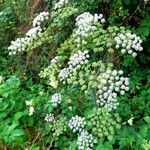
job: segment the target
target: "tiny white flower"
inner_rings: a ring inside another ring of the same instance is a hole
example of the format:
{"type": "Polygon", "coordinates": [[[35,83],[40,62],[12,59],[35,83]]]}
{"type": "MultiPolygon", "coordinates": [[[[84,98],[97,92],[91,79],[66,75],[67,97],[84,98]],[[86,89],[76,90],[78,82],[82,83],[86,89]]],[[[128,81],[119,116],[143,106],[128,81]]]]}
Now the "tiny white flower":
{"type": "Polygon", "coordinates": [[[116,76],[117,74],[117,70],[114,70],[112,73],[113,76],[116,76]]]}
{"type": "Polygon", "coordinates": [[[126,51],[127,50],[123,49],[121,51],[122,54],[126,53],[126,51]]]}
{"type": "Polygon", "coordinates": [[[132,54],[134,52],[131,50],[132,49],[128,50],[128,54],[132,54]]]}
{"type": "Polygon", "coordinates": [[[35,111],[33,106],[30,106],[29,109],[29,116],[32,116],[34,112],[35,111]]]}
{"type": "Polygon", "coordinates": [[[134,117],[132,117],[127,121],[130,126],[134,125],[133,124],[133,121],[134,117]]]}
{"type": "Polygon", "coordinates": [[[134,51],[132,54],[133,57],[136,57],[137,55],[136,51],[135,53],[134,51]]]}
{"type": "Polygon", "coordinates": [[[120,92],[121,95],[124,95],[125,93],[124,89],[123,91],[122,89],[120,92]]]}

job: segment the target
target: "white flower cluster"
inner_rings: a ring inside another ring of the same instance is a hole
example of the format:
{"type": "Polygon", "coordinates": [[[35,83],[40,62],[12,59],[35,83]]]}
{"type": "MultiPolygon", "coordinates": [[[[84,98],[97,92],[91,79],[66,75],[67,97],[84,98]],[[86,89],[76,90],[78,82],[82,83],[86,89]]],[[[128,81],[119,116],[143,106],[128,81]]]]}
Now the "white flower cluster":
{"type": "Polygon", "coordinates": [[[54,9],[55,10],[56,10],[60,8],[64,5],[70,2],[67,0],[61,0],[59,1],[56,3],[55,2],[54,9]]]}
{"type": "Polygon", "coordinates": [[[53,122],[54,120],[54,114],[49,113],[51,114],[46,114],[45,119],[44,120],[48,122],[53,122]]]}
{"type": "Polygon", "coordinates": [[[93,25],[96,23],[100,20],[101,23],[105,23],[105,19],[103,18],[103,14],[95,14],[93,15],[88,12],[85,12],[83,13],[76,18],[76,24],[77,30],[75,31],[76,35],[80,36],[84,36],[88,35],[88,32],[91,31],[95,30],[97,28],[93,25]]]}
{"type": "Polygon", "coordinates": [[[80,117],[80,116],[77,115],[73,117],[69,120],[68,127],[69,125],[70,129],[72,129],[74,133],[77,132],[81,132],[85,126],[86,125],[85,118],[80,117]]]}
{"type": "Polygon", "coordinates": [[[9,55],[13,55],[14,54],[15,56],[16,52],[25,51],[26,45],[29,41],[30,40],[26,37],[24,38],[18,38],[14,41],[11,41],[11,44],[8,48],[9,51],[10,49],[9,55]]]}
{"type": "Polygon", "coordinates": [[[49,19],[49,12],[42,12],[38,14],[39,15],[35,17],[32,24],[33,24],[33,27],[40,26],[41,26],[41,24],[45,21],[49,19]]]}
{"type": "Polygon", "coordinates": [[[118,94],[124,95],[126,91],[129,91],[129,82],[128,78],[120,76],[124,73],[123,72],[122,70],[117,71],[117,70],[110,71],[112,70],[107,70],[106,72],[101,75],[101,78],[100,83],[98,87],[98,91],[97,93],[98,97],[99,97],[97,101],[96,101],[98,105],[102,106],[107,107],[110,112],[112,109],[116,109],[119,104],[117,101],[117,98],[118,94]]]}
{"type": "Polygon", "coordinates": [[[34,27],[32,28],[27,32],[25,37],[23,38],[18,38],[14,41],[12,41],[10,47],[9,45],[8,50],[10,50],[9,55],[13,55],[14,53],[14,55],[18,52],[25,51],[27,46],[30,42],[30,40],[35,38],[41,34],[42,33],[42,29],[39,25],[38,27],[34,27]]]}
{"type": "Polygon", "coordinates": [[[141,38],[135,34],[132,34],[128,32],[124,34],[121,33],[117,35],[114,39],[116,43],[116,46],[114,46],[118,49],[120,48],[121,50],[121,52],[122,54],[126,53],[126,52],[134,57],[138,56],[137,55],[137,52],[140,51],[144,50],[143,49],[142,45],[141,47],[142,42],[141,38]]]}
{"type": "Polygon", "coordinates": [[[78,69],[80,69],[82,65],[87,64],[88,62],[89,55],[87,50],[83,51],[85,52],[78,51],[78,53],[73,55],[73,56],[70,57],[68,64],[69,65],[68,68],[65,68],[61,70],[58,76],[59,76],[61,82],[62,80],[64,85],[66,82],[65,80],[71,76],[73,72],[74,72],[78,69]]]}
{"type": "Polygon", "coordinates": [[[56,94],[52,95],[51,102],[53,107],[57,107],[59,103],[60,105],[62,98],[60,93],[54,93],[56,94]]]}
{"type": "Polygon", "coordinates": [[[70,76],[71,76],[71,73],[69,68],[64,68],[60,71],[59,75],[60,81],[63,81],[64,85],[66,83],[65,80],[66,79],[70,76]]]}
{"type": "Polygon", "coordinates": [[[69,61],[68,64],[70,68],[78,66],[80,69],[81,66],[79,65],[82,65],[88,62],[87,58],[89,58],[89,55],[87,50],[83,51],[85,52],[78,51],[78,53],[73,55],[74,56],[71,56],[69,61]]]}
{"type": "Polygon", "coordinates": [[[94,143],[94,139],[91,133],[90,135],[87,131],[83,130],[79,135],[77,140],[78,148],[80,150],[92,150],[94,143]]]}
{"type": "Polygon", "coordinates": [[[10,50],[9,55],[14,55],[18,52],[25,51],[27,48],[30,42],[35,39],[39,36],[41,35],[41,33],[46,29],[41,27],[41,23],[46,20],[48,20],[48,17],[49,13],[47,12],[41,12],[33,21],[33,27],[30,29],[29,30],[25,35],[25,37],[21,38],[17,38],[16,40],[11,42],[11,44],[8,48],[9,52],[10,50]]]}
{"type": "MultiPolygon", "coordinates": [[[[26,37],[29,38],[35,38],[36,36],[41,34],[42,30],[43,29],[39,26],[35,27],[34,27],[29,30],[26,34],[26,37]]],[[[29,42],[29,39],[28,40],[29,42]]]]}

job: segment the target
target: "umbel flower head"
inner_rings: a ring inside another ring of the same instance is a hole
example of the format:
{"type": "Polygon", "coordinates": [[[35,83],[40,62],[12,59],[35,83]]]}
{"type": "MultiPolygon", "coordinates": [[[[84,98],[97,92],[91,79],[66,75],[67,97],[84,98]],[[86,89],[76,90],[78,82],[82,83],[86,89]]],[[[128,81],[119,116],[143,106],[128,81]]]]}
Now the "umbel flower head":
{"type": "Polygon", "coordinates": [[[122,54],[127,53],[130,55],[133,55],[131,56],[135,57],[137,56],[137,52],[140,51],[144,50],[143,49],[142,45],[141,47],[142,42],[141,38],[135,34],[132,34],[129,32],[125,33],[119,33],[114,39],[116,43],[116,46],[114,46],[118,49],[121,49],[121,52],[122,54]]]}
{"type": "Polygon", "coordinates": [[[51,114],[46,114],[45,119],[44,120],[48,122],[53,122],[54,120],[54,114],[49,113],[51,114]]]}
{"type": "Polygon", "coordinates": [[[40,26],[41,26],[41,25],[44,21],[49,19],[49,12],[44,12],[46,11],[39,13],[38,16],[35,17],[33,21],[33,27],[40,26]]]}
{"type": "Polygon", "coordinates": [[[85,120],[86,119],[81,117],[77,115],[73,117],[72,117],[69,121],[68,125],[70,129],[72,129],[73,132],[81,132],[84,128],[86,124],[85,120]]]}
{"type": "Polygon", "coordinates": [[[107,70],[105,73],[101,74],[101,78],[99,82],[97,96],[98,94],[98,98],[97,101],[96,101],[98,105],[106,107],[110,111],[114,109],[116,109],[119,104],[117,101],[117,98],[118,94],[123,95],[124,95],[126,91],[129,91],[129,82],[128,78],[124,77],[122,77],[123,72],[122,70],[116,71],[118,70],[107,70]]]}
{"type": "Polygon", "coordinates": [[[52,94],[51,103],[53,107],[57,107],[59,103],[60,105],[62,98],[60,93],[55,93],[53,96],[52,94]]]}
{"type": "Polygon", "coordinates": [[[86,36],[88,33],[89,32],[95,29],[97,28],[93,26],[100,20],[101,23],[105,23],[105,19],[103,18],[103,14],[95,14],[93,15],[88,12],[85,12],[81,14],[76,18],[76,24],[77,30],[76,28],[75,35],[78,36],[86,36]]]}
{"type": "Polygon", "coordinates": [[[74,72],[81,68],[82,65],[83,67],[83,65],[88,63],[89,53],[88,55],[88,50],[83,51],[85,52],[78,51],[77,53],[70,57],[68,64],[69,66],[66,68],[64,68],[61,70],[60,71],[58,76],[61,82],[62,80],[65,85],[67,79],[72,76],[73,72],[74,72]]]}
{"type": "Polygon", "coordinates": [[[52,9],[56,10],[62,8],[60,7],[64,7],[62,6],[70,2],[68,1],[70,0],[59,0],[58,2],[54,4],[54,8],[52,9]]]}
{"type": "Polygon", "coordinates": [[[94,139],[91,133],[90,135],[86,130],[82,130],[84,131],[81,131],[81,133],[79,133],[77,141],[78,147],[79,150],[92,150],[94,143],[94,139]]]}

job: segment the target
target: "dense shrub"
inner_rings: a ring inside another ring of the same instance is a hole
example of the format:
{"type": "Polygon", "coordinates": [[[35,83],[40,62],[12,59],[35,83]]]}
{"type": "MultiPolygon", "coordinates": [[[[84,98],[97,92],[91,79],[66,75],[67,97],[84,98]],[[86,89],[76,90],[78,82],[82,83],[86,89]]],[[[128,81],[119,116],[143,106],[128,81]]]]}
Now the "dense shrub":
{"type": "Polygon", "coordinates": [[[36,150],[40,149],[73,150],[90,150],[133,149],[146,150],[150,149],[150,91],[149,46],[150,19],[149,15],[150,11],[149,1],[143,0],[136,1],[110,0],[65,0],[55,1],[47,0],[31,1],[30,3],[26,0],[0,1],[0,31],[1,35],[0,39],[1,43],[0,62],[1,63],[0,74],[0,149],[27,149],[36,150]],[[36,13],[29,13],[29,9],[36,13]],[[42,13],[40,10],[37,6],[41,7],[42,13]]]}

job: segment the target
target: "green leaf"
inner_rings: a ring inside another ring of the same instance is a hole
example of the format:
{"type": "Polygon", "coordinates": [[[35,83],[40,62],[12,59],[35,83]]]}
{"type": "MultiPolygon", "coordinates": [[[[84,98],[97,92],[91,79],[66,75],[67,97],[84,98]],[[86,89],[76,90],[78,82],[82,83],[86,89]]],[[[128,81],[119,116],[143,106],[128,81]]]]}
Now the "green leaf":
{"type": "Polygon", "coordinates": [[[140,131],[139,133],[143,138],[147,138],[146,137],[148,134],[148,127],[146,126],[142,126],[140,131]]]}
{"type": "Polygon", "coordinates": [[[144,120],[148,123],[150,123],[150,117],[149,116],[145,116],[147,117],[144,117],[144,120]]]}
{"type": "Polygon", "coordinates": [[[25,134],[21,129],[16,129],[12,131],[11,135],[15,137],[21,136],[25,134]]]}
{"type": "Polygon", "coordinates": [[[97,150],[113,150],[113,149],[112,145],[108,142],[104,143],[104,144],[100,142],[96,149],[97,150]]]}
{"type": "Polygon", "coordinates": [[[77,148],[77,141],[73,141],[69,146],[69,150],[76,150],[77,148]]]}
{"type": "Polygon", "coordinates": [[[13,122],[17,122],[23,115],[23,112],[18,112],[14,115],[13,120],[13,122]]]}
{"type": "MultiPolygon", "coordinates": [[[[5,127],[7,128],[6,132],[7,130],[7,134],[11,134],[14,129],[20,124],[16,123],[14,124],[13,124],[10,126],[5,127]]],[[[5,130],[4,129],[4,131],[5,131],[5,130]]]]}

